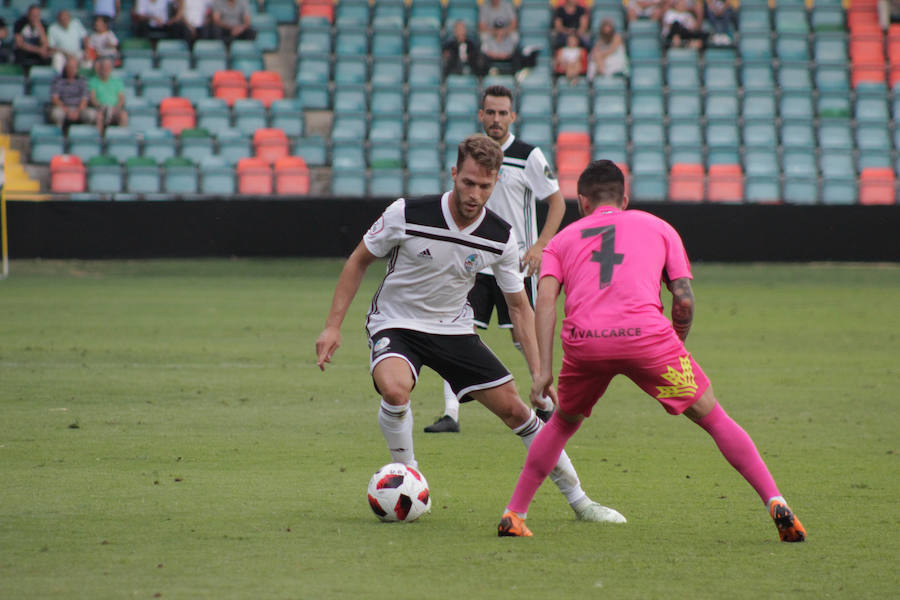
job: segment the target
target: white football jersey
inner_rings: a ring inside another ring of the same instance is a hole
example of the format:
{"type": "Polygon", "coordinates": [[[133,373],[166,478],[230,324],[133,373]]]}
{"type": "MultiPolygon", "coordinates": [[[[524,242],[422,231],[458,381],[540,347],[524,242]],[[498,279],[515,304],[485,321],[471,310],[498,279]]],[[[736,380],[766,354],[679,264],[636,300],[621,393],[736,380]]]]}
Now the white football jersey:
{"type": "Polygon", "coordinates": [[[489,210],[483,210],[481,216],[471,225],[461,230],[455,224],[448,206],[452,191],[442,194],[412,200],[398,199],[389,206],[362,238],[367,249],[376,256],[389,258],[385,278],[372,300],[366,323],[369,336],[387,328],[402,328],[428,333],[453,335],[473,333],[472,310],[466,299],[477,273],[484,268],[490,268],[501,290],[512,294],[523,289],[523,280],[518,268],[519,259],[516,239],[508,224],[489,210]]]}
{"type": "Polygon", "coordinates": [[[537,241],[538,235],[535,208],[535,199],[545,199],[559,190],[559,184],[540,148],[531,145],[517,139],[511,132],[502,147],[504,156],[497,182],[487,204],[488,208],[512,225],[512,229],[519,243],[519,258],[537,241]]]}

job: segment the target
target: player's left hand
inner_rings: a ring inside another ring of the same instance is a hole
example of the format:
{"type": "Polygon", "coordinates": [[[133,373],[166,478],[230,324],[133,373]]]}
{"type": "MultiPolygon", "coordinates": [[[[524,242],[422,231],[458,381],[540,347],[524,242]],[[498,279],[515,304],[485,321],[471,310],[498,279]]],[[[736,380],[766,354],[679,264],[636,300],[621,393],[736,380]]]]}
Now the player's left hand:
{"type": "Polygon", "coordinates": [[[552,400],[553,404],[557,405],[557,396],[556,391],[552,385],[553,379],[552,375],[542,376],[535,377],[530,392],[530,400],[533,406],[544,409],[547,409],[543,405],[543,398],[548,397],[552,400]]]}
{"type": "Polygon", "coordinates": [[[520,262],[520,270],[525,272],[526,276],[531,276],[538,272],[540,268],[543,248],[536,245],[534,245],[526,251],[520,262]]]}

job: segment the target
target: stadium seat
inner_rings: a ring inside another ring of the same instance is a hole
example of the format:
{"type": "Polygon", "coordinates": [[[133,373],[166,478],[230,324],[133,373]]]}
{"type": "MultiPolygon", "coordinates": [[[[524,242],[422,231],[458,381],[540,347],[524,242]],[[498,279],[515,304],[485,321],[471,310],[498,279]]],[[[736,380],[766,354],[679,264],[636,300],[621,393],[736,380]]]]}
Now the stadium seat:
{"type": "Polygon", "coordinates": [[[403,195],[406,185],[404,174],[402,169],[373,169],[370,175],[368,189],[368,195],[374,197],[380,197],[397,198],[403,195]]]}
{"type": "Polygon", "coordinates": [[[148,129],[156,128],[158,124],[158,108],[145,99],[138,97],[134,97],[126,99],[126,109],[128,116],[129,129],[138,132],[148,129]]]}
{"type": "Polygon", "coordinates": [[[350,141],[360,143],[364,142],[367,129],[365,116],[358,114],[339,114],[335,115],[332,125],[331,137],[332,141],[339,141],[343,142],[350,141]]]}
{"type": "Polygon", "coordinates": [[[682,64],[670,61],[666,68],[666,79],[670,91],[674,90],[677,91],[696,90],[700,88],[700,76],[698,68],[696,64],[682,64]]]}
{"type": "Polygon", "coordinates": [[[784,175],[784,181],[782,193],[782,198],[785,202],[793,204],[816,204],[818,195],[816,171],[815,155],[807,151],[798,149],[785,151],[782,159],[784,175]]]}
{"type": "MultiPolygon", "coordinates": [[[[408,105],[407,112],[411,119],[422,116],[434,118],[441,113],[442,95],[439,87],[415,87],[410,89],[407,104],[408,105]]],[[[447,95],[451,93],[449,84],[447,95]]],[[[453,90],[453,92],[458,92],[461,90],[453,90]]]]}
{"type": "Polygon", "coordinates": [[[106,128],[105,133],[105,154],[111,156],[116,157],[119,162],[123,163],[129,158],[140,155],[138,144],[138,140],[133,131],[127,128],[111,126],[106,128]]]}
{"type": "Polygon", "coordinates": [[[441,171],[438,169],[427,171],[410,171],[407,183],[407,194],[412,197],[430,194],[437,194],[443,192],[443,186],[441,178],[441,171]]]}
{"type": "Polygon", "coordinates": [[[895,173],[891,167],[868,167],[861,170],[859,180],[859,203],[865,205],[873,205],[894,204],[896,200],[895,173]]]}
{"type": "Polygon", "coordinates": [[[700,202],[704,200],[704,168],[702,164],[696,164],[676,163],[672,165],[669,176],[668,200],[679,202],[700,202]]]}
{"type": "Polygon", "coordinates": [[[251,14],[251,26],[257,31],[256,42],[258,47],[264,52],[274,52],[278,50],[280,42],[280,35],[278,29],[277,21],[274,16],[262,13],[251,14]]]}
{"type": "Polygon", "coordinates": [[[442,138],[441,133],[441,125],[440,121],[436,119],[434,115],[429,116],[423,115],[421,116],[411,116],[408,122],[407,131],[407,140],[411,143],[417,143],[421,142],[428,143],[434,143],[442,138]]]}
{"type": "Polygon", "coordinates": [[[828,35],[826,34],[816,34],[813,44],[813,57],[816,65],[831,64],[847,65],[848,61],[848,47],[845,33],[828,35]]]}
{"type": "Polygon", "coordinates": [[[345,171],[364,171],[366,167],[363,145],[353,142],[336,142],[332,149],[332,158],[331,165],[333,169],[337,169],[345,171]]]}
{"type": "MultiPolygon", "coordinates": [[[[357,56],[339,56],[335,62],[334,71],[334,82],[336,86],[343,87],[351,85],[355,85],[360,86],[366,83],[368,75],[368,68],[365,56],[357,56]]],[[[297,83],[304,83],[299,81],[297,83]]]]}
{"type": "Polygon", "coordinates": [[[276,195],[305,195],[309,193],[310,187],[310,176],[308,168],[305,161],[302,157],[290,156],[285,156],[276,161],[274,165],[274,182],[276,195]]]}
{"type": "Polygon", "coordinates": [[[244,195],[271,195],[273,191],[272,170],[269,162],[261,158],[255,157],[249,157],[238,160],[236,169],[238,193],[244,195]]]}
{"type": "Polygon", "coordinates": [[[433,144],[424,144],[422,145],[410,145],[408,149],[406,167],[409,171],[428,172],[438,171],[442,168],[439,149],[433,144]]]}
{"type": "Polygon", "coordinates": [[[13,64],[0,65],[0,102],[9,103],[14,101],[17,97],[26,95],[26,78],[21,67],[13,64]]]}
{"type": "Polygon", "coordinates": [[[890,130],[887,121],[881,123],[873,122],[866,122],[858,123],[856,128],[855,137],[856,146],[861,154],[872,153],[881,154],[889,158],[892,148],[892,144],[890,130]]]}
{"type": "Polygon", "coordinates": [[[302,107],[297,99],[293,98],[288,98],[273,101],[269,108],[270,117],[269,120],[269,127],[276,128],[283,130],[289,138],[295,138],[303,135],[305,127],[305,118],[302,107]]]}
{"type": "Polygon", "coordinates": [[[367,1],[354,2],[343,0],[337,4],[335,15],[335,22],[337,26],[341,30],[349,26],[359,26],[366,27],[369,23],[369,6],[367,1]]]}
{"type": "Polygon", "coordinates": [[[229,128],[216,131],[216,135],[217,155],[221,157],[231,165],[235,165],[240,159],[252,156],[253,152],[250,136],[234,128],[229,128]]]}
{"type": "Polygon", "coordinates": [[[197,101],[196,105],[197,127],[205,129],[209,131],[216,131],[220,129],[229,127],[231,123],[231,112],[225,100],[221,98],[205,98],[197,101]]]}
{"type": "Polygon", "coordinates": [[[256,157],[264,160],[270,164],[273,164],[283,157],[288,156],[290,151],[288,138],[282,130],[271,128],[259,128],[253,134],[253,139],[254,153],[256,157]]]}
{"type": "MultiPolygon", "coordinates": [[[[402,114],[404,105],[404,94],[401,88],[390,87],[388,88],[377,88],[372,90],[370,101],[370,111],[374,117],[381,116],[395,116],[402,114]]],[[[439,114],[439,112],[431,114],[439,114]]]]}
{"type": "Polygon", "coordinates": [[[149,70],[139,74],[141,89],[141,96],[154,105],[159,105],[165,99],[173,96],[174,92],[173,87],[173,79],[171,74],[158,70],[149,70]]]}
{"type": "Polygon", "coordinates": [[[210,97],[210,76],[194,70],[188,70],[176,74],[176,92],[179,97],[183,97],[189,99],[194,105],[202,99],[210,97]]]}
{"type": "Polygon", "coordinates": [[[233,40],[231,44],[229,52],[229,69],[236,70],[242,72],[246,77],[255,71],[263,70],[264,66],[262,53],[257,47],[254,41],[246,40],[233,40]]]}
{"type": "Polygon", "coordinates": [[[663,95],[661,91],[634,91],[631,97],[631,114],[635,119],[648,118],[658,119],[662,117],[664,113],[663,95]]]}
{"type": "Polygon", "coordinates": [[[704,69],[704,84],[707,92],[714,91],[736,91],[738,87],[738,82],[736,70],[732,64],[724,63],[707,63],[704,69]]]}
{"type": "Polygon", "coordinates": [[[26,95],[23,93],[12,100],[12,132],[21,134],[31,132],[34,126],[43,125],[45,122],[45,114],[43,102],[34,96],[26,95]]]}
{"type": "Polygon", "coordinates": [[[125,72],[133,75],[137,75],[152,70],[154,67],[153,50],[149,48],[122,48],[122,67],[125,72]]]}
{"type": "Polygon", "coordinates": [[[357,57],[366,55],[368,50],[368,35],[364,27],[359,28],[348,26],[343,26],[338,29],[335,41],[335,53],[336,57],[351,56],[357,57]]]}
{"type": "Polygon", "coordinates": [[[363,197],[366,193],[366,174],[364,169],[360,170],[354,169],[340,169],[332,168],[331,187],[331,191],[332,195],[342,197],[363,197]]]}
{"type": "Polygon", "coordinates": [[[260,100],[252,98],[236,99],[233,104],[232,111],[234,123],[234,127],[245,134],[252,135],[256,130],[267,127],[267,121],[266,108],[260,100]]]}
{"type": "Polygon", "coordinates": [[[332,39],[330,29],[325,23],[321,25],[317,24],[303,23],[299,28],[298,32],[299,40],[298,38],[297,55],[299,56],[313,54],[330,54],[332,50],[332,39]]]}
{"type": "Polygon", "coordinates": [[[389,57],[398,58],[404,56],[404,40],[402,27],[399,29],[379,29],[374,32],[371,39],[371,55],[376,59],[389,57]]]}
{"type": "Polygon", "coordinates": [[[156,162],[150,158],[144,157],[136,157],[128,160],[125,165],[126,173],[126,188],[128,192],[142,194],[151,194],[160,192],[160,185],[159,170],[156,162]]]}
{"type": "Polygon", "coordinates": [[[56,193],[80,193],[85,191],[86,183],[86,172],[84,164],[78,156],[70,155],[57,155],[52,158],[50,162],[50,191],[56,193]]]}
{"type": "Polygon", "coordinates": [[[439,86],[442,81],[442,75],[441,66],[439,59],[425,58],[415,58],[410,60],[407,81],[410,86],[439,86]]]}
{"type": "Polygon", "coordinates": [[[175,138],[170,130],[155,127],[143,131],[143,147],[141,155],[152,160],[160,165],[167,159],[176,155],[176,143],[175,138]]]}
{"type": "Polygon", "coordinates": [[[782,119],[798,119],[813,120],[815,116],[812,96],[808,93],[803,92],[795,93],[786,92],[781,95],[779,102],[779,113],[782,119]]]}
{"type": "Polygon", "coordinates": [[[87,190],[92,193],[111,194],[122,192],[123,187],[122,167],[114,157],[102,155],[98,155],[89,160],[87,164],[87,190]]]}
{"type": "Polygon", "coordinates": [[[266,0],[266,12],[275,18],[278,24],[282,25],[289,24],[295,24],[298,20],[298,12],[297,3],[293,0],[266,0]]]}
{"type": "Polygon", "coordinates": [[[750,33],[770,33],[772,26],[770,22],[770,13],[767,6],[755,6],[749,3],[743,3],[739,9],[739,19],[741,34],[750,33]]]}
{"type": "Polygon", "coordinates": [[[839,151],[823,152],[820,158],[820,164],[822,176],[822,182],[821,197],[823,204],[856,204],[858,200],[858,191],[857,174],[852,155],[839,151]]]}
{"type": "Polygon", "coordinates": [[[181,131],[180,138],[181,143],[180,154],[181,157],[190,159],[193,163],[197,163],[206,157],[214,154],[214,150],[213,139],[208,130],[200,128],[187,128],[181,131]]]}
{"type": "Polygon", "coordinates": [[[788,119],[786,118],[782,120],[780,131],[780,138],[781,144],[784,149],[795,149],[812,153],[814,152],[816,144],[815,129],[812,121],[805,119],[788,119]]]}
{"type": "Polygon", "coordinates": [[[371,77],[371,84],[374,86],[402,86],[404,81],[404,66],[402,58],[378,58],[373,61],[371,77]]]}
{"type": "Polygon", "coordinates": [[[394,116],[388,116],[382,115],[373,117],[368,132],[368,140],[372,143],[390,142],[396,140],[402,140],[404,126],[402,114],[394,116]]]}
{"type": "Polygon", "coordinates": [[[199,39],[195,41],[192,52],[194,60],[194,68],[200,73],[210,77],[214,75],[217,71],[222,71],[227,69],[227,51],[223,40],[213,40],[199,39]]]}
{"type": "Polygon", "coordinates": [[[798,34],[807,35],[809,32],[809,28],[805,6],[801,4],[795,6],[778,4],[774,10],[773,17],[774,30],[778,36],[785,34],[798,34]]]}
{"type": "Polygon", "coordinates": [[[191,53],[184,40],[178,39],[162,39],[157,42],[156,51],[156,56],[159,70],[173,76],[177,74],[191,69],[191,53]]]}
{"type": "Polygon", "coordinates": [[[173,97],[163,99],[160,105],[160,126],[164,128],[168,129],[177,135],[185,128],[192,128],[196,126],[196,118],[195,111],[189,100],[183,98],[173,97]]]}
{"type": "Polygon", "coordinates": [[[336,115],[342,115],[353,114],[360,115],[367,112],[367,100],[366,89],[364,85],[348,84],[335,85],[333,104],[333,110],[336,115]]]}
{"type": "Polygon", "coordinates": [[[774,92],[774,80],[772,68],[768,61],[744,61],[741,67],[741,80],[745,92],[750,91],[766,92],[770,94],[774,92]]]}
{"type": "Polygon", "coordinates": [[[196,168],[193,161],[184,157],[171,157],[165,161],[163,171],[166,192],[174,194],[194,194],[198,192],[199,188],[199,183],[196,168]]]}
{"type": "Polygon", "coordinates": [[[273,102],[284,98],[284,85],[279,73],[272,71],[256,71],[251,74],[249,79],[250,97],[259,100],[267,109],[270,108],[273,102]]]}
{"type": "Polygon", "coordinates": [[[96,126],[84,124],[74,124],[69,127],[67,137],[68,153],[76,155],[85,163],[94,156],[102,154],[102,141],[96,126]]]}
{"type": "Polygon", "coordinates": [[[775,98],[770,94],[754,92],[749,92],[744,95],[741,114],[746,119],[775,119],[776,111],[775,98]]]}
{"type": "Polygon", "coordinates": [[[312,167],[325,166],[328,161],[328,151],[327,144],[323,136],[317,135],[301,137],[295,137],[292,155],[303,157],[308,166],[312,167]]]}
{"type": "Polygon", "coordinates": [[[631,65],[630,82],[633,91],[653,91],[662,92],[663,80],[662,71],[658,60],[641,61],[633,60],[631,65]]]}
{"type": "MultiPolygon", "coordinates": [[[[369,144],[367,150],[367,162],[369,167],[375,169],[381,169],[388,168],[395,169],[404,167],[404,160],[403,145],[400,140],[395,140],[374,144],[369,144]]],[[[437,151],[436,147],[431,149],[437,151]]]]}
{"type": "MultiPolygon", "coordinates": [[[[604,118],[615,119],[626,119],[628,112],[629,102],[625,90],[608,90],[595,88],[594,93],[594,97],[593,114],[598,117],[602,115],[604,118]]],[[[674,92],[668,97],[672,98],[679,94],[674,92]]],[[[670,104],[670,114],[673,107],[670,104]]]]}
{"type": "Polygon", "coordinates": [[[743,175],[740,165],[735,164],[731,165],[725,164],[710,164],[708,171],[707,199],[712,202],[742,202],[744,198],[743,181],[743,175]]]}
{"type": "Polygon", "coordinates": [[[807,39],[805,35],[781,35],[776,38],[775,43],[776,54],[780,62],[805,62],[810,60],[810,54],[807,39]]]}
{"type": "Polygon", "coordinates": [[[747,150],[744,158],[745,174],[745,200],[749,202],[764,203],[775,203],[780,201],[779,170],[777,158],[770,150],[763,149],[759,150],[747,150]]]}
{"type": "Polygon", "coordinates": [[[224,159],[218,156],[210,156],[203,159],[200,163],[199,169],[200,181],[200,193],[207,194],[230,196],[234,194],[236,190],[234,172],[233,167],[227,163],[224,159]]]}
{"type": "Polygon", "coordinates": [[[214,97],[223,99],[228,106],[232,106],[237,99],[248,98],[248,84],[242,72],[231,70],[223,70],[214,73],[212,79],[212,91],[214,97]]]}
{"type": "Polygon", "coordinates": [[[800,63],[785,63],[783,62],[778,72],[778,85],[781,90],[790,92],[794,91],[811,93],[813,88],[813,82],[808,64],[804,62],[800,63]]]}
{"type": "MultiPolygon", "coordinates": [[[[296,71],[295,80],[298,86],[304,87],[314,85],[319,86],[328,84],[331,78],[330,76],[331,66],[327,55],[304,56],[298,57],[296,71]]],[[[338,57],[336,66],[351,57],[338,57]]],[[[337,71],[334,81],[340,84],[341,80],[337,76],[337,71]]]]}
{"type": "Polygon", "coordinates": [[[745,148],[750,149],[757,149],[766,148],[775,154],[778,144],[778,138],[774,119],[750,119],[744,118],[742,126],[742,137],[745,148]]]}
{"type": "Polygon", "coordinates": [[[762,32],[744,31],[743,27],[739,43],[740,56],[745,60],[771,60],[773,56],[771,45],[770,32],[762,32]]]}
{"type": "Polygon", "coordinates": [[[841,150],[852,151],[854,146],[850,125],[849,121],[840,119],[828,119],[818,127],[819,145],[823,150],[841,150]]]}
{"type": "Polygon", "coordinates": [[[706,95],[706,100],[704,112],[707,119],[722,119],[737,120],[739,113],[739,104],[737,94],[733,91],[722,91],[718,92],[711,92],[706,95]]]}
{"type": "Polygon", "coordinates": [[[425,31],[411,32],[408,39],[408,51],[409,55],[412,59],[421,58],[427,58],[440,59],[441,55],[441,39],[439,36],[439,26],[436,32],[425,31]]]}
{"type": "Polygon", "coordinates": [[[331,24],[334,20],[334,3],[330,0],[305,0],[300,4],[299,13],[299,17],[302,22],[308,19],[317,19],[324,20],[331,24]]]}

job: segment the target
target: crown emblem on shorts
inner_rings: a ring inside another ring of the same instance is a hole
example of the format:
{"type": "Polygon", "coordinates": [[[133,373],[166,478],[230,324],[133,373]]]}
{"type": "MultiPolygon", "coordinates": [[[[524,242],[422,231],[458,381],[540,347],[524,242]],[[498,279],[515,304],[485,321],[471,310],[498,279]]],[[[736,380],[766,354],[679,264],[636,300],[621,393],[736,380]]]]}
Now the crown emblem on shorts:
{"type": "Polygon", "coordinates": [[[689,397],[696,394],[698,387],[695,381],[689,356],[682,356],[680,360],[682,371],[680,372],[668,365],[666,373],[661,374],[661,377],[672,384],[671,386],[656,386],[660,393],[657,398],[661,399],[666,398],[689,397]]]}

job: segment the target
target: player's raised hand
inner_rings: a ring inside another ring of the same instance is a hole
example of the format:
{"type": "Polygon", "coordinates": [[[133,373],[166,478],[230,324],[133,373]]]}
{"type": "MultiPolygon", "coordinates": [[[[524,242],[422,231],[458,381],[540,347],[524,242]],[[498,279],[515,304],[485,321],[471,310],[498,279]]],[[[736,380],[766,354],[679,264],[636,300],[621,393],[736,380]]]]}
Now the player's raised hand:
{"type": "Polygon", "coordinates": [[[329,327],[326,327],[317,339],[316,344],[317,364],[323,372],[325,368],[325,363],[330,363],[334,353],[340,346],[341,337],[338,329],[329,327]]]}

